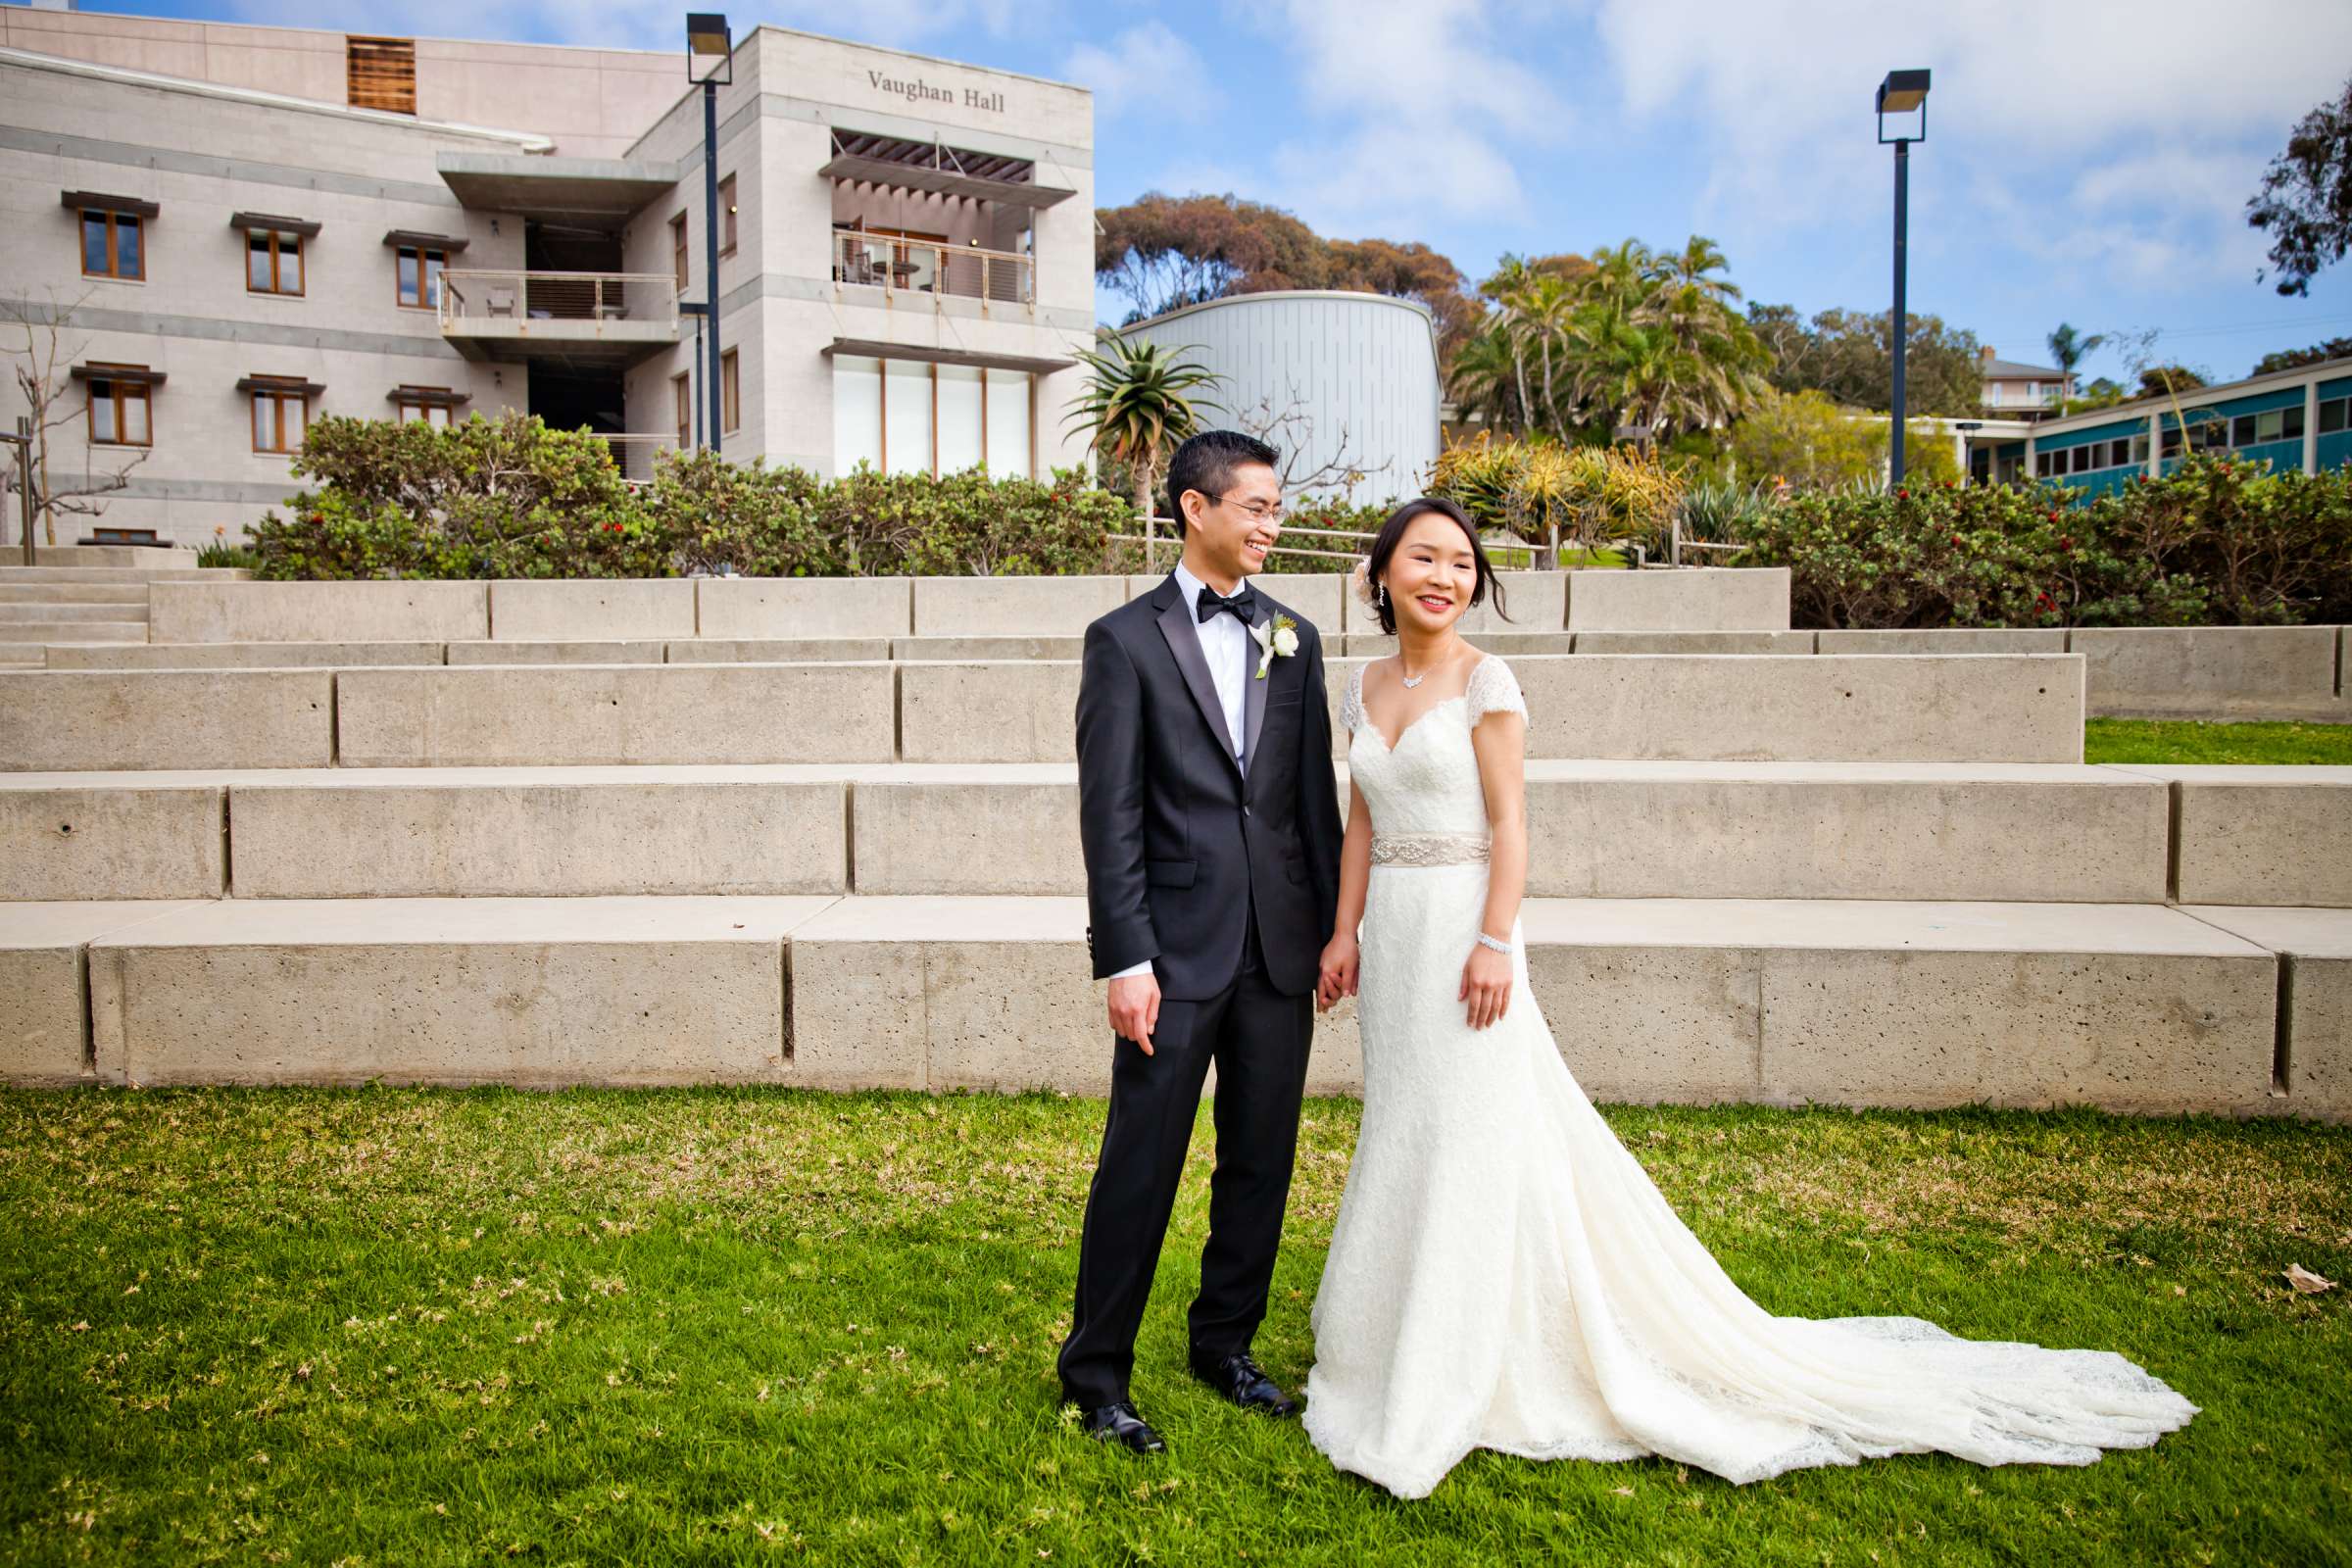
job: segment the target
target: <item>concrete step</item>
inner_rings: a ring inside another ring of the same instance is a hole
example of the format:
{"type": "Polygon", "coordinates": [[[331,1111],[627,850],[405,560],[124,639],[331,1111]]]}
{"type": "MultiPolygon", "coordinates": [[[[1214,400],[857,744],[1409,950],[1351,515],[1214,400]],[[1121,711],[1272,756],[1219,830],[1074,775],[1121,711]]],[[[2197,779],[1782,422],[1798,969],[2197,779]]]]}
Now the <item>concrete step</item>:
{"type": "Polygon", "coordinates": [[[126,546],[67,545],[51,547],[35,545],[33,566],[119,568],[142,570],[197,570],[200,552],[190,549],[126,546]]]}
{"type": "MultiPolygon", "coordinates": [[[[143,614],[138,618],[18,619],[0,612],[0,642],[37,644],[145,643],[149,629],[143,614]]],[[[38,607],[6,607],[12,611],[38,607]]]]}
{"type": "MultiPolygon", "coordinates": [[[[1073,760],[1078,663],[1049,660],[983,662],[410,666],[294,672],[269,669],[55,669],[29,673],[0,689],[0,741],[21,733],[23,747],[0,746],[0,770],[198,766],[323,765],[330,759],[234,751],[239,727],[314,731],[318,711],[332,718],[332,758],[349,766],[435,766],[857,762],[1054,762],[1073,760]],[[185,732],[190,710],[158,698],[158,681],[221,700],[238,691],[243,718],[206,717],[204,744],[185,732]],[[314,709],[320,679],[331,687],[330,710],[314,709]]],[[[1531,709],[1530,757],[1645,760],[2080,761],[2082,736],[2082,661],[2068,657],[1582,656],[1513,662],[1531,709]]],[[[1340,661],[1327,693],[1336,756],[1345,748],[1336,720],[1348,662],[1340,661]]]]}
{"type": "MultiPolygon", "coordinates": [[[[63,1080],[82,1073],[81,966],[86,961],[90,1072],[101,1081],[145,1084],[398,1081],[545,1084],[762,1081],[831,1088],[1105,1090],[1112,1051],[1085,953],[1082,900],[626,898],[0,905],[0,962],[9,968],[0,1067],[13,1081],[63,1080]]],[[[2141,905],[1665,900],[1531,900],[1522,913],[1531,990],[1587,1091],[1602,1100],[1905,1105],[2090,1103],[2121,1111],[2352,1115],[2340,972],[2352,943],[2352,911],[2300,911],[2294,929],[2257,938],[2253,916],[2141,905]],[[2310,955],[2285,966],[2314,984],[2281,988],[2280,947],[2310,955]]],[[[1351,1004],[1321,1022],[1309,1085],[1346,1093],[1361,1082],[1351,1004]]],[[[1450,993],[1452,955],[1443,955],[1430,981],[1450,993]]]]}
{"type": "Polygon", "coordinates": [[[0,582],[0,612],[16,605],[137,605],[143,612],[148,602],[143,585],[85,583],[0,582]]]}
{"type": "Polygon", "coordinates": [[[67,602],[61,603],[0,602],[0,623],[15,625],[37,624],[47,622],[87,622],[94,621],[146,623],[149,608],[143,600],[118,601],[108,602],[67,602]]]}
{"type": "MultiPolygon", "coordinates": [[[[0,899],[549,896],[856,893],[894,896],[1081,896],[1075,764],[758,764],[722,766],[449,767],[0,773],[0,899]]],[[[2065,903],[2164,902],[2172,867],[2183,899],[2352,907],[2352,879],[2334,846],[2352,841],[2352,768],[2273,768],[2242,784],[2227,769],[2148,771],[2068,764],[1644,763],[1529,762],[1530,892],[1541,897],[1937,899],[2065,903]]]]}
{"type": "Polygon", "coordinates": [[[445,663],[445,644],[437,642],[287,643],[183,644],[155,643],[51,649],[46,664],[52,669],[209,669],[339,668],[445,663]]]}
{"type": "Polygon", "coordinates": [[[149,568],[95,566],[0,564],[0,583],[16,584],[44,583],[118,584],[186,583],[213,584],[249,581],[251,572],[243,568],[149,568]]]}

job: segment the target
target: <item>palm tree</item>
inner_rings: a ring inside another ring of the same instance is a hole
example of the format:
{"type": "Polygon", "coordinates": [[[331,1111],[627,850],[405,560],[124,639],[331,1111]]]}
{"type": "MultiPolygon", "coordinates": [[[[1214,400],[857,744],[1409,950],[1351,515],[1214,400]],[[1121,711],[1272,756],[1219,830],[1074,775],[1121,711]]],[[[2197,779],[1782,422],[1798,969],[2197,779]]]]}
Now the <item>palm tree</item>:
{"type": "Polygon", "coordinates": [[[1133,479],[1133,498],[1139,518],[1149,518],[1159,470],[1176,446],[1200,429],[1199,409],[1222,410],[1215,403],[1187,396],[1195,389],[1216,383],[1220,378],[1197,363],[1176,357],[1193,351],[1105,335],[1103,351],[1079,351],[1077,357],[1094,371],[1093,381],[1072,405],[1065,424],[1090,424],[1089,450],[1126,466],[1133,479]]]}
{"type": "Polygon", "coordinates": [[[2080,336],[2071,324],[2063,322],[2046,338],[2048,348],[2062,373],[2060,416],[2066,415],[2074,370],[2078,364],[2106,341],[2106,334],[2092,334],[2086,337],[2080,336]]]}

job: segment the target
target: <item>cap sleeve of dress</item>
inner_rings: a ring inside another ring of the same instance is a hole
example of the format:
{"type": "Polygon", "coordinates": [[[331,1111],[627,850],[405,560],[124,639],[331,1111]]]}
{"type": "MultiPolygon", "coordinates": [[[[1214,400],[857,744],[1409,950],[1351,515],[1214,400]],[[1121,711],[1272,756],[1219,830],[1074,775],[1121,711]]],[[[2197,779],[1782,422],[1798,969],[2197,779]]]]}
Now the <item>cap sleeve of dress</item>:
{"type": "Polygon", "coordinates": [[[1361,729],[1363,722],[1362,690],[1363,665],[1358,663],[1350,669],[1342,704],[1341,718],[1343,727],[1351,734],[1361,729]]]}
{"type": "Polygon", "coordinates": [[[1474,670],[1467,687],[1467,696],[1472,723],[1490,712],[1508,712],[1518,714],[1523,720],[1528,716],[1523,695],[1514,675],[1503,659],[1490,655],[1483,658],[1474,670]]]}

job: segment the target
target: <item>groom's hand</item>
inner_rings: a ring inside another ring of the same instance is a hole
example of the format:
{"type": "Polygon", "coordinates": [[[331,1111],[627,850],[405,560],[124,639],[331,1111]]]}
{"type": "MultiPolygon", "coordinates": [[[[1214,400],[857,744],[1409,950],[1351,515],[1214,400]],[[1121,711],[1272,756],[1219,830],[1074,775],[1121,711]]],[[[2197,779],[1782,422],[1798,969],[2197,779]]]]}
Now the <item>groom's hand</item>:
{"type": "Polygon", "coordinates": [[[1110,1023],[1116,1036],[1133,1041],[1147,1056],[1154,1054],[1152,1040],[1160,1004],[1160,989],[1154,974],[1148,973],[1129,977],[1112,979],[1108,985],[1108,1011],[1110,1023]]]}

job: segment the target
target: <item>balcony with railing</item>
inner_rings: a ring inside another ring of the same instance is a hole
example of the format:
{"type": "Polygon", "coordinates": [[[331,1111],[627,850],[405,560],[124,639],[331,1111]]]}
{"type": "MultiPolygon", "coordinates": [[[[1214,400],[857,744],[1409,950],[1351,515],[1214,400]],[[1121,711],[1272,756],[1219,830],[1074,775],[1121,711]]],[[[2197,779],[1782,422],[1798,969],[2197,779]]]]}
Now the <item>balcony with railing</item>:
{"type": "Polygon", "coordinates": [[[452,270],[440,273],[438,309],[443,336],[470,359],[509,362],[547,359],[623,367],[679,341],[678,290],[671,274],[529,270],[452,270]]]}
{"type": "Polygon", "coordinates": [[[938,297],[956,297],[1026,307],[1034,303],[1034,264],[1029,256],[982,249],[973,245],[919,240],[841,229],[836,231],[833,272],[835,283],[938,297]]]}

